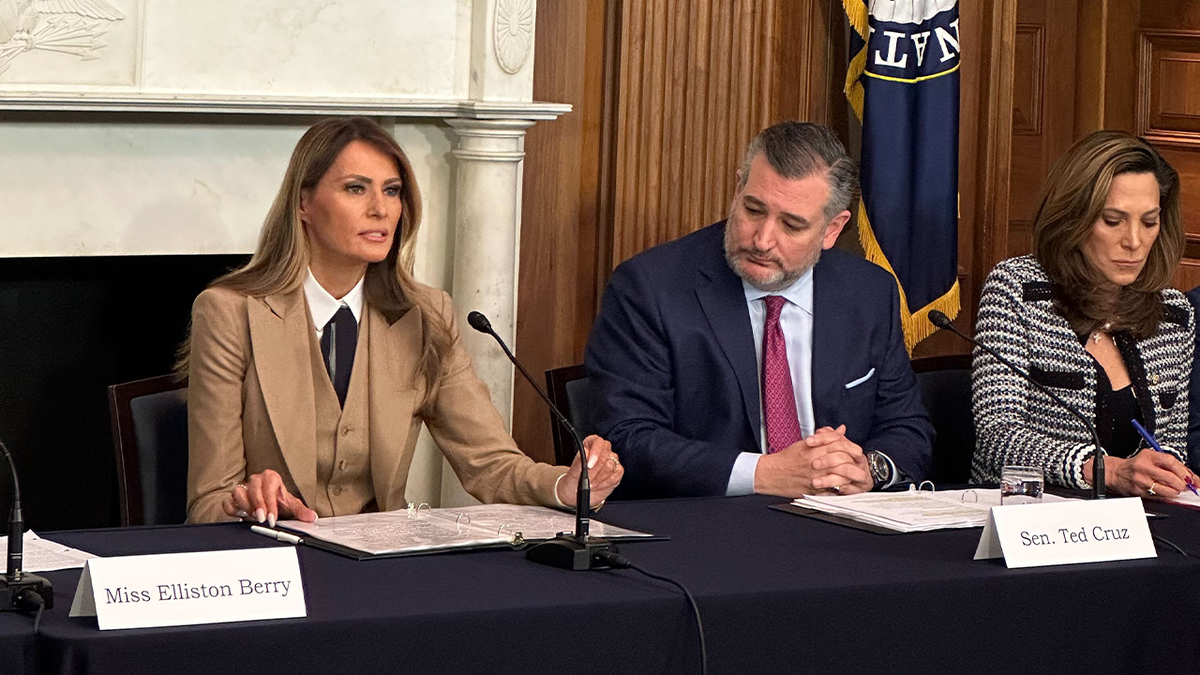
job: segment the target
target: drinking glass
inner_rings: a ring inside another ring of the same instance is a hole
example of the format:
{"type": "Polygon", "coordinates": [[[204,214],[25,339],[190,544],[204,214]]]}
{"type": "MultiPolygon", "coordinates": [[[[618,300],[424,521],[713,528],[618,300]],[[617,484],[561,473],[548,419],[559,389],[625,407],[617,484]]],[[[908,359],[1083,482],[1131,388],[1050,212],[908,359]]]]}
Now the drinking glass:
{"type": "Polygon", "coordinates": [[[1016,466],[1003,466],[1000,483],[1001,505],[1036,503],[1042,502],[1044,489],[1044,474],[1042,469],[1038,467],[1016,466]]]}

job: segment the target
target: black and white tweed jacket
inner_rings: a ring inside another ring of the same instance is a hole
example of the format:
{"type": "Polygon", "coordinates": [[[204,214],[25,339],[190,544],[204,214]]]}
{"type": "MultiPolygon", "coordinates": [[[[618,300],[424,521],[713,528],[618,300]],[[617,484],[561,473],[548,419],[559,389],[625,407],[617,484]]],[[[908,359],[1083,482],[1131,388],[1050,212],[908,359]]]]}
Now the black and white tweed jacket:
{"type": "MultiPolygon", "coordinates": [[[[1064,317],[1053,310],[1051,281],[1032,255],[1002,260],[989,275],[982,290],[975,337],[1013,362],[1093,421],[1097,418],[1097,367],[1064,317]]],[[[1081,467],[1094,450],[1091,435],[1075,417],[977,347],[974,353],[972,375],[972,400],[978,440],[972,465],[972,481],[996,483],[1004,465],[1041,466],[1049,483],[1086,489],[1081,467]]],[[[1161,293],[1164,311],[1157,333],[1144,341],[1135,341],[1129,333],[1119,332],[1114,337],[1125,361],[1146,426],[1162,445],[1186,463],[1186,437],[1188,421],[1188,388],[1193,356],[1195,323],[1190,305],[1181,292],[1169,288],[1161,293]]]]}

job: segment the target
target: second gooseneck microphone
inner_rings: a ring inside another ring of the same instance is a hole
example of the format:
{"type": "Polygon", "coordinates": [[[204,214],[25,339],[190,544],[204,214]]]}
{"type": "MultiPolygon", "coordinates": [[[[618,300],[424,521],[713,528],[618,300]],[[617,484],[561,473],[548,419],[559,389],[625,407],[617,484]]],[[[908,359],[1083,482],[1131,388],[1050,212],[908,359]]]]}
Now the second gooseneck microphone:
{"type": "Polygon", "coordinates": [[[477,310],[468,313],[468,324],[477,331],[491,336],[499,345],[507,357],[549,406],[559,424],[565,428],[573,440],[580,457],[581,469],[576,498],[576,529],[573,535],[561,535],[554,539],[532,547],[527,554],[527,558],[536,562],[573,570],[601,569],[611,566],[607,559],[609,555],[616,553],[616,548],[610,541],[589,537],[590,519],[590,484],[587,452],[577,431],[525,369],[492,327],[487,317],[477,310]]]}

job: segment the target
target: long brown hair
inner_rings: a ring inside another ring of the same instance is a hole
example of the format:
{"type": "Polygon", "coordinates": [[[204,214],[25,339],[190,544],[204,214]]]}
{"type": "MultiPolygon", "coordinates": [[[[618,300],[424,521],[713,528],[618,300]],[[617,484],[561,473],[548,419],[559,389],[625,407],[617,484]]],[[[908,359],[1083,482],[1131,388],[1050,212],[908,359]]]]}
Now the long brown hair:
{"type": "Polygon", "coordinates": [[[1179,182],[1177,173],[1147,141],[1123,132],[1097,131],[1080,140],[1056,162],[1047,179],[1033,222],[1034,255],[1054,284],[1056,305],[1078,335],[1088,335],[1112,320],[1114,330],[1129,329],[1140,340],[1156,333],[1162,313],[1160,292],[1168,287],[1182,255],[1184,236],[1179,209],[1179,182]],[[1104,207],[1114,178],[1118,175],[1152,173],[1159,188],[1160,223],[1159,232],[1149,252],[1145,266],[1134,282],[1120,289],[1115,297],[1103,289],[1109,285],[1101,272],[1089,263],[1081,251],[1104,207]]]}
{"type": "MultiPolygon", "coordinates": [[[[442,363],[452,344],[449,328],[437,308],[419,290],[413,272],[416,245],[421,213],[420,193],[408,158],[395,139],[374,121],[363,117],[325,119],[309,129],[295,147],[278,193],[265,219],[255,254],[247,264],[213,281],[209,286],[230,289],[256,298],[295,291],[302,286],[309,264],[309,245],[299,213],[301,195],[315,187],[345,147],[354,141],[366,142],[395,160],[402,182],[400,195],[402,211],[396,234],[386,259],[368,265],[364,285],[367,303],[381,312],[389,322],[393,322],[415,307],[421,310],[423,325],[423,351],[419,367],[427,388],[423,409],[428,409],[436,398],[442,363]]],[[[181,347],[177,371],[183,376],[189,370],[190,336],[181,347]]]]}

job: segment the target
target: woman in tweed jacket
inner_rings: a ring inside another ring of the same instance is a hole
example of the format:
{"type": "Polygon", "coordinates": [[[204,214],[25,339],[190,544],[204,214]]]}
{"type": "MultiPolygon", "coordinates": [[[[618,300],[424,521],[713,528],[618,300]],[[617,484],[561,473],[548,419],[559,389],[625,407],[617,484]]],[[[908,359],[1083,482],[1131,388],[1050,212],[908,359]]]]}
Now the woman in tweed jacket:
{"type": "MultiPolygon", "coordinates": [[[[1178,175],[1147,142],[1121,132],[1097,132],[1081,140],[1056,163],[1047,180],[1033,224],[1035,254],[1004,260],[989,274],[982,291],[975,337],[1026,370],[1039,383],[1051,389],[1095,424],[1106,458],[1106,489],[1114,494],[1173,497],[1185,488],[1186,479],[1197,480],[1185,466],[1188,399],[1195,323],[1187,300],[1169,285],[1182,253],[1184,236],[1178,208],[1178,175]],[[1146,451],[1130,420],[1142,423],[1169,452],[1146,451]]],[[[1094,445],[1090,432],[1071,414],[978,348],[974,354],[972,384],[977,443],[973,464],[973,480],[996,483],[1003,465],[1041,466],[1050,483],[1082,489],[1091,485],[1094,445]]]]}

